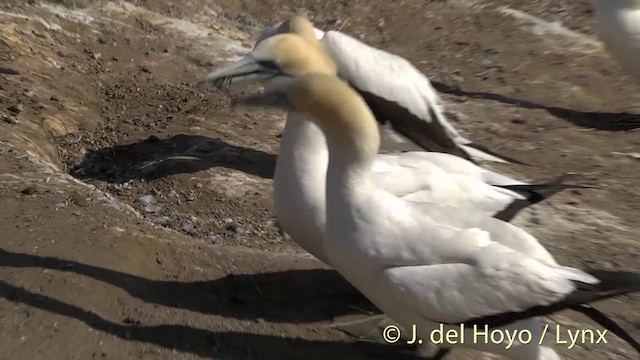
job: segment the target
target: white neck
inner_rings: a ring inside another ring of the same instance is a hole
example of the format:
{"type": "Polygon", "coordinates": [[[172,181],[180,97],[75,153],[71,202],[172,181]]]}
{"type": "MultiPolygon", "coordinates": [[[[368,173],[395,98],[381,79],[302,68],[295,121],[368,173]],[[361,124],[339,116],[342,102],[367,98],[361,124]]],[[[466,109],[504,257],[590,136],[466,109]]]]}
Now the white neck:
{"type": "Polygon", "coordinates": [[[325,137],[319,127],[311,121],[306,119],[306,115],[299,113],[292,112],[288,114],[279,149],[274,177],[274,211],[284,229],[299,245],[322,261],[327,263],[322,246],[322,239],[325,227],[325,189],[328,154],[325,137]]]}
{"type": "MultiPolygon", "coordinates": [[[[371,195],[375,187],[371,180],[370,174],[372,165],[379,146],[379,138],[375,141],[368,142],[355,139],[350,135],[338,132],[326,133],[329,150],[329,159],[326,184],[326,197],[328,217],[331,217],[332,209],[352,209],[361,204],[371,195]]],[[[350,219],[335,219],[342,222],[350,222],[350,219]]]]}

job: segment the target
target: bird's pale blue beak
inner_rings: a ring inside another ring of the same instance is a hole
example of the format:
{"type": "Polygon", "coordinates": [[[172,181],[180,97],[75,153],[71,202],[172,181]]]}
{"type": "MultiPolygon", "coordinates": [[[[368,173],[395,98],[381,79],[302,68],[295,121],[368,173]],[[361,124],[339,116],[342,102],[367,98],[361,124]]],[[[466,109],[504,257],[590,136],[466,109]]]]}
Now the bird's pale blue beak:
{"type": "Polygon", "coordinates": [[[203,88],[208,88],[215,87],[219,89],[224,89],[236,84],[252,82],[262,82],[267,81],[281,75],[284,75],[276,63],[268,60],[258,60],[250,55],[246,55],[236,62],[230,65],[218,69],[211,72],[198,82],[198,87],[203,88]]]}

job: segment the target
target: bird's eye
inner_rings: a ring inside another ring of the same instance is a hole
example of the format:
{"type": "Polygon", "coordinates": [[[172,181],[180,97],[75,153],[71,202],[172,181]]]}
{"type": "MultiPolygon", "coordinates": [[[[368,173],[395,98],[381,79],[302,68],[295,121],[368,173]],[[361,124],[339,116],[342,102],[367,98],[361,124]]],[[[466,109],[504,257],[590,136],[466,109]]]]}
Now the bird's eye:
{"type": "Polygon", "coordinates": [[[278,64],[273,61],[267,60],[259,60],[257,63],[262,67],[268,69],[278,71],[280,71],[280,66],[279,68],[278,64]]]}

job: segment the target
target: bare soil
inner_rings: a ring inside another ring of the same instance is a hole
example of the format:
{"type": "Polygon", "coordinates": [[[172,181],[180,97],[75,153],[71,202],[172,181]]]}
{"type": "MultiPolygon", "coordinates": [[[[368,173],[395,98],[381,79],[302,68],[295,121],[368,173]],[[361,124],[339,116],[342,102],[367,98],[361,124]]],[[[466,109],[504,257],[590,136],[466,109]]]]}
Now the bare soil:
{"type": "MultiPolygon", "coordinates": [[[[193,359],[413,359],[411,348],[360,341],[330,326],[333,317],[368,312],[374,308],[340,277],[283,237],[271,212],[271,181],[284,117],[282,113],[231,111],[227,94],[196,89],[195,82],[212,68],[247,52],[261,29],[296,13],[310,16],[320,29],[339,29],[411,60],[441,91],[450,117],[468,137],[533,165],[529,167],[503,165],[494,168],[527,181],[573,172],[582,174],[582,181],[599,189],[568,191],[524,212],[515,222],[534,233],[565,265],[638,271],[640,214],[640,130],[640,84],[623,74],[595,38],[591,0],[452,0],[354,1],[332,0],[146,0],[122,2],[60,0],[49,3],[6,0],[0,3],[0,67],[14,69],[18,74],[0,74],[0,359],[193,359]]],[[[607,335],[608,344],[581,345],[570,350],[557,346],[566,359],[637,359],[639,355],[613,335],[607,335]]],[[[639,296],[629,296],[596,305],[640,338],[639,296]]],[[[573,329],[599,328],[583,317],[564,311],[545,320],[573,329]]],[[[468,359],[489,356],[457,350],[451,359],[468,359]]]]}

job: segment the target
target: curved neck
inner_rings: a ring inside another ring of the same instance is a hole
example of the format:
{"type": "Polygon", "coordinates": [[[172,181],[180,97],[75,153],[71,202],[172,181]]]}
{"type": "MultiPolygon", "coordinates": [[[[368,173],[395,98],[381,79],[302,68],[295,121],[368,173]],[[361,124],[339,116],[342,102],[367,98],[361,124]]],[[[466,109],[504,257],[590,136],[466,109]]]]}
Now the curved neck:
{"type": "Polygon", "coordinates": [[[293,204],[297,211],[305,213],[297,215],[310,217],[316,219],[320,222],[324,221],[326,172],[328,160],[328,154],[326,140],[320,128],[314,123],[306,118],[306,114],[292,112],[288,113],[279,149],[274,177],[274,185],[276,208],[276,213],[281,211],[277,208],[284,207],[288,209],[293,204]],[[288,202],[281,205],[280,200],[288,202]]]}
{"type": "Polygon", "coordinates": [[[373,185],[370,178],[371,169],[380,145],[380,139],[378,130],[375,126],[373,134],[371,127],[365,126],[354,131],[346,131],[335,128],[324,130],[329,150],[329,162],[327,172],[326,199],[328,208],[333,203],[344,205],[355,198],[359,198],[361,194],[369,194],[373,185]]]}

